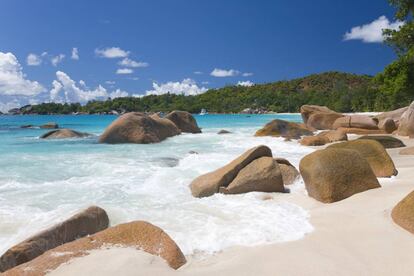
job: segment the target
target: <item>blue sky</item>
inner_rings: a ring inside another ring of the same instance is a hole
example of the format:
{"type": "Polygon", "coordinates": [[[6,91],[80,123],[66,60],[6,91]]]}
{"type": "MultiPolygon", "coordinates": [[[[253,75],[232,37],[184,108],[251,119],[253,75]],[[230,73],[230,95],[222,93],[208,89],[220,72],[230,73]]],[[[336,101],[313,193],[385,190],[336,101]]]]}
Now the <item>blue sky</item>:
{"type": "Polygon", "coordinates": [[[382,43],[380,31],[383,26],[398,27],[400,23],[395,23],[392,9],[386,0],[371,0],[257,1],[180,0],[122,1],[71,1],[49,0],[36,1],[2,0],[0,12],[0,109],[5,109],[21,104],[48,101],[82,101],[128,95],[159,94],[167,92],[193,94],[202,93],[207,89],[232,84],[248,85],[298,77],[313,73],[334,70],[373,75],[380,71],[396,57],[391,49],[382,43]]]}

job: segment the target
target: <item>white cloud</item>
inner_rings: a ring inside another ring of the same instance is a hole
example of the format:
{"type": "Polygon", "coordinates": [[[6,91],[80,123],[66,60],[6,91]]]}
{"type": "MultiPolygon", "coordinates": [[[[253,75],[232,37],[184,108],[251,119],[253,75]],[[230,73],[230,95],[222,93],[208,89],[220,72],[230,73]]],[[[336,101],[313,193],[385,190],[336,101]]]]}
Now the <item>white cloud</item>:
{"type": "Polygon", "coordinates": [[[155,82],[153,82],[153,90],[150,90],[146,91],[147,96],[148,95],[160,95],[168,93],[175,94],[193,95],[197,95],[203,93],[207,91],[207,88],[203,87],[199,87],[195,81],[191,79],[187,78],[188,79],[185,79],[181,82],[170,82],[159,84],[155,82]]]}
{"type": "Polygon", "coordinates": [[[194,71],[194,74],[199,75],[203,74],[203,72],[199,71],[194,71]]]}
{"type": "Polygon", "coordinates": [[[116,74],[132,74],[134,71],[132,69],[128,68],[119,68],[118,70],[117,68],[116,74]]]}
{"type": "Polygon", "coordinates": [[[246,72],[241,75],[244,77],[248,77],[253,75],[254,74],[250,72],[246,72]]]}
{"type": "Polygon", "coordinates": [[[139,68],[140,67],[147,67],[150,65],[146,62],[141,62],[135,61],[131,59],[127,58],[125,58],[119,62],[118,61],[118,65],[124,66],[127,67],[139,68]]]}
{"type": "Polygon", "coordinates": [[[51,61],[52,65],[56,67],[60,62],[62,62],[65,57],[65,55],[64,54],[60,54],[56,56],[51,58],[51,61]]]}
{"type": "Polygon", "coordinates": [[[74,47],[73,49],[72,47],[71,59],[75,60],[79,60],[79,55],[78,48],[74,47]]]}
{"type": "Polygon", "coordinates": [[[46,90],[42,85],[35,81],[27,80],[25,74],[23,74],[21,66],[16,57],[11,53],[6,53],[0,52],[0,95],[11,95],[30,96],[34,96],[46,90]]]}
{"type": "Polygon", "coordinates": [[[231,77],[239,75],[241,73],[238,71],[233,69],[229,69],[229,70],[215,68],[210,74],[211,76],[218,77],[231,77]]]}
{"type": "Polygon", "coordinates": [[[123,97],[128,96],[128,93],[124,91],[118,89],[114,91],[109,93],[105,88],[99,85],[93,90],[86,88],[86,84],[83,82],[84,88],[77,86],[75,81],[70,78],[67,74],[61,71],[57,71],[56,74],[57,80],[54,80],[52,84],[53,87],[50,91],[50,101],[57,102],[77,102],[84,103],[91,100],[103,100],[109,97],[114,98],[119,97],[123,97]]]}
{"type": "Polygon", "coordinates": [[[27,56],[27,65],[32,66],[39,66],[42,62],[41,58],[38,55],[31,53],[27,56]]]}
{"type": "Polygon", "coordinates": [[[121,49],[122,48],[116,47],[110,47],[112,48],[96,49],[95,50],[95,54],[100,57],[107,58],[124,58],[128,56],[129,54],[129,52],[121,49]]]}
{"type": "Polygon", "coordinates": [[[246,81],[240,81],[236,84],[239,86],[244,86],[249,87],[254,85],[254,83],[248,80],[246,81]]]}
{"type": "Polygon", "coordinates": [[[400,28],[405,22],[400,21],[390,22],[386,16],[380,16],[379,18],[370,23],[360,26],[353,27],[350,31],[345,33],[344,40],[361,40],[366,43],[379,43],[383,42],[384,38],[382,33],[383,29],[391,29],[395,30],[400,28]]]}
{"type": "Polygon", "coordinates": [[[209,84],[209,82],[207,81],[203,81],[200,83],[207,85],[205,84],[209,84]]]}
{"type": "Polygon", "coordinates": [[[109,85],[114,85],[115,83],[115,81],[108,81],[110,80],[104,82],[109,85]]]}

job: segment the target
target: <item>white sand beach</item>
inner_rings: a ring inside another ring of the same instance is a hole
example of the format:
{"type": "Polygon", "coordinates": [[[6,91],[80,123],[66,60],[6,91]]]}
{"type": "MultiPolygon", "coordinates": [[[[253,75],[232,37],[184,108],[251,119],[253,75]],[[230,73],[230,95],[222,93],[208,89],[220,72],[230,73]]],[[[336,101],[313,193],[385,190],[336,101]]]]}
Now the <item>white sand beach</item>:
{"type": "MultiPolygon", "coordinates": [[[[188,263],[176,271],[172,269],[160,258],[130,248],[122,249],[117,248],[97,250],[86,257],[74,259],[53,271],[50,275],[128,275],[377,275],[411,275],[414,270],[412,259],[414,252],[414,236],[394,223],[390,216],[391,210],[401,199],[414,189],[414,160],[412,156],[399,155],[400,148],[388,150],[399,172],[397,176],[389,179],[385,178],[380,179],[382,188],[367,191],[335,203],[323,204],[303,194],[292,193],[276,196],[272,199],[290,202],[301,206],[309,211],[314,231],[300,240],[255,247],[234,247],[214,255],[203,258],[187,256],[188,263]]],[[[414,146],[414,141],[399,137],[408,146],[414,146]]]]}

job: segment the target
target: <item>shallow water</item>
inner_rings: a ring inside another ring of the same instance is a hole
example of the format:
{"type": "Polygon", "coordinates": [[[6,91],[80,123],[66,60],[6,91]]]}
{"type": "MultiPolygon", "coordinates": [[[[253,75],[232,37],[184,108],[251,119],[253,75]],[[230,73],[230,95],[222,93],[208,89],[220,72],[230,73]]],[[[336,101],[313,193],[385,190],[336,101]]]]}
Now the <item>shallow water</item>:
{"type": "MultiPolygon", "coordinates": [[[[218,194],[208,198],[198,199],[192,197],[188,186],[195,177],[224,165],[251,147],[266,143],[272,150],[275,156],[288,158],[294,165],[298,165],[300,158],[313,150],[291,142],[286,142],[278,138],[253,136],[254,132],[270,120],[277,118],[293,121],[302,121],[299,114],[281,115],[215,115],[195,116],[203,134],[185,134],[170,138],[158,144],[142,145],[129,144],[117,145],[97,144],[97,136],[117,117],[92,115],[72,116],[0,116],[0,253],[19,241],[87,206],[95,204],[107,210],[112,225],[133,220],[146,220],[161,227],[174,238],[185,254],[212,253],[234,245],[254,245],[298,239],[312,230],[307,212],[300,207],[283,201],[283,194],[273,194],[281,200],[263,200],[264,193],[250,193],[242,195],[224,195],[218,194]],[[38,125],[51,121],[56,122],[62,127],[88,132],[95,136],[83,139],[39,140],[39,136],[47,131],[39,129],[21,129],[20,125],[38,125]],[[223,128],[232,131],[227,135],[216,135],[217,131],[223,128]],[[199,154],[189,154],[192,150],[199,154]]],[[[299,180],[293,187],[293,192],[304,192],[303,183],[299,180]]]]}

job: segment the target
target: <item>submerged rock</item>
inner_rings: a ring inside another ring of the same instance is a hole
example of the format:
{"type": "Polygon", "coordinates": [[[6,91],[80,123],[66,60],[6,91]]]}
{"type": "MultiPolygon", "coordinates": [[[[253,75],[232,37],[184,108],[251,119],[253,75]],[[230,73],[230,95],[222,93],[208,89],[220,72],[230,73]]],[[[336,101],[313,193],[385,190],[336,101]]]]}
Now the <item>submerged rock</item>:
{"type": "Polygon", "coordinates": [[[41,255],[45,252],[58,246],[75,240],[81,237],[95,233],[107,228],[109,224],[109,220],[106,211],[96,206],[92,206],[81,212],[58,224],[37,234],[7,250],[0,258],[0,271],[5,271],[11,268],[30,261],[41,255]]]}
{"type": "Polygon", "coordinates": [[[406,230],[414,234],[414,191],[409,194],[396,205],[393,209],[391,215],[394,222],[406,230]]]}
{"type": "Polygon", "coordinates": [[[107,229],[90,236],[82,238],[72,242],[64,244],[49,251],[28,263],[23,264],[8,271],[6,275],[29,275],[44,275],[65,263],[70,262],[72,258],[88,255],[91,250],[99,249],[104,250],[105,247],[121,246],[122,247],[131,247],[148,253],[163,258],[172,269],[177,269],[187,262],[182,252],[175,242],[160,228],[145,221],[135,221],[129,223],[121,224],[107,229]]]}
{"type": "Polygon", "coordinates": [[[380,187],[379,183],[368,162],[356,151],[337,148],[329,148],[316,151],[304,157],[300,162],[299,168],[309,195],[319,201],[326,203],[330,203],[342,200],[360,192],[380,187]]]}
{"type": "Polygon", "coordinates": [[[255,134],[255,136],[267,136],[282,137],[287,138],[298,139],[302,136],[308,136],[314,134],[309,129],[299,124],[278,119],[276,119],[266,124],[263,128],[258,130],[255,134]]]}
{"type": "Polygon", "coordinates": [[[220,187],[219,192],[227,194],[237,194],[250,192],[254,191],[263,192],[284,192],[283,180],[281,172],[277,163],[272,157],[262,157],[254,160],[242,169],[240,171],[234,179],[230,183],[227,187],[220,187]]]}
{"type": "Polygon", "coordinates": [[[196,121],[193,116],[189,112],[183,111],[172,111],[165,116],[165,118],[170,120],[182,131],[180,132],[191,133],[201,133],[201,129],[198,126],[196,121]]]}
{"type": "Polygon", "coordinates": [[[54,122],[49,122],[45,124],[40,126],[40,128],[45,129],[55,129],[59,128],[58,124],[54,122]]]}
{"type": "Polygon", "coordinates": [[[381,135],[376,135],[374,136],[361,136],[361,137],[357,139],[361,139],[372,140],[378,141],[384,148],[394,148],[405,147],[406,145],[400,140],[396,138],[391,136],[381,135]]]}
{"type": "Polygon", "coordinates": [[[168,119],[158,118],[151,117],[143,113],[135,112],[130,112],[119,117],[109,125],[101,136],[99,140],[100,143],[118,144],[119,143],[137,143],[141,144],[162,142],[166,138],[181,134],[181,132],[173,122],[168,119]]]}
{"type": "Polygon", "coordinates": [[[60,130],[56,130],[50,131],[40,136],[41,139],[55,139],[74,138],[81,138],[86,137],[91,135],[91,134],[77,131],[69,129],[58,129],[60,130]]]}
{"type": "Polygon", "coordinates": [[[220,187],[226,187],[230,184],[240,171],[254,160],[264,156],[272,157],[272,153],[270,149],[266,146],[259,146],[249,150],[225,166],[214,171],[200,176],[193,180],[190,186],[191,192],[194,197],[205,197],[210,196],[218,192],[220,187]]]}
{"type": "Polygon", "coordinates": [[[356,140],[334,144],[329,146],[328,148],[332,148],[353,150],[360,154],[363,158],[367,160],[372,169],[374,173],[377,177],[388,177],[393,176],[398,174],[393,161],[386,151],[384,147],[378,142],[373,140],[360,139],[362,140],[356,140]]]}
{"type": "Polygon", "coordinates": [[[221,129],[223,130],[220,130],[217,134],[221,135],[224,134],[228,134],[233,133],[227,130],[221,129]]]}

